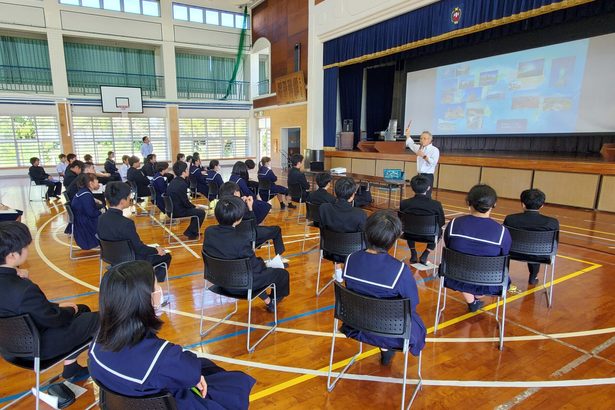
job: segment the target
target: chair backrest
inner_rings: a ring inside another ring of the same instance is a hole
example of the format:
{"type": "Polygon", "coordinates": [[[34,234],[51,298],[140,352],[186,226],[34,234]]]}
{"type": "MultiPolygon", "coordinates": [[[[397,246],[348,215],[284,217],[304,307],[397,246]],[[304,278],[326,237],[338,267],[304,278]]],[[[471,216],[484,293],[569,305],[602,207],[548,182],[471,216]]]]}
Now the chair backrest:
{"type": "Polygon", "coordinates": [[[298,199],[302,197],[303,193],[303,189],[300,184],[289,184],[288,187],[288,193],[290,197],[294,200],[296,198],[298,199]]]}
{"type": "Polygon", "coordinates": [[[380,336],[396,338],[409,338],[411,330],[411,305],[409,299],[380,299],[360,294],[351,290],[336,282],[335,287],[335,307],[334,316],[345,324],[357,330],[371,333],[380,336]]]}
{"type": "Polygon", "coordinates": [[[68,202],[64,204],[69,220],[69,223],[74,224],[75,222],[75,218],[74,213],[70,204],[68,202]]]}
{"type": "Polygon", "coordinates": [[[399,211],[398,210],[398,215],[402,223],[403,231],[404,235],[412,237],[438,237],[440,234],[440,227],[438,223],[438,215],[415,215],[399,211]]]}
{"type": "Polygon", "coordinates": [[[208,182],[208,199],[214,199],[218,197],[218,194],[219,188],[217,183],[213,181],[209,181],[211,182],[208,182]]]}
{"type": "Polygon", "coordinates": [[[152,183],[149,186],[150,194],[150,198],[151,202],[155,205],[156,203],[157,193],[155,188],[152,183]]]}
{"type": "Polygon", "coordinates": [[[173,204],[172,200],[170,196],[166,194],[163,194],[162,197],[164,202],[165,212],[167,215],[172,216],[173,214],[173,204]]]}
{"type": "Polygon", "coordinates": [[[32,358],[40,356],[39,332],[34,323],[28,314],[23,314],[15,316],[0,318],[0,353],[4,358],[17,357],[30,357],[32,358]]]}
{"type": "Polygon", "coordinates": [[[208,255],[202,250],[202,255],[204,263],[204,276],[206,280],[213,284],[226,289],[241,290],[247,290],[252,288],[253,277],[249,258],[229,260],[216,258],[208,255]]]}
{"type": "Polygon", "coordinates": [[[191,177],[189,179],[189,186],[190,190],[196,190],[197,188],[197,182],[196,177],[192,177],[192,174],[191,177]]]}
{"type": "Polygon", "coordinates": [[[319,210],[320,204],[315,204],[307,201],[306,206],[306,219],[313,222],[320,223],[320,217],[319,210]]]}
{"type": "Polygon", "coordinates": [[[235,227],[236,231],[245,232],[245,234],[249,236],[251,242],[255,242],[257,233],[256,232],[257,223],[255,218],[251,218],[249,219],[242,219],[241,223],[235,227]]]}
{"type": "Polygon", "coordinates": [[[442,276],[462,282],[478,285],[483,285],[506,286],[508,280],[509,256],[478,256],[461,253],[447,248],[443,248],[442,262],[440,263],[438,274],[442,276]]]}
{"type": "Polygon", "coordinates": [[[557,252],[559,236],[559,230],[543,231],[532,231],[514,228],[507,226],[512,239],[512,243],[510,252],[518,254],[536,256],[554,256],[557,252]]]}
{"type": "Polygon", "coordinates": [[[135,252],[129,240],[115,241],[110,241],[99,239],[100,247],[100,259],[112,266],[114,266],[124,262],[135,261],[135,252]]]}
{"type": "Polygon", "coordinates": [[[138,197],[138,191],[136,183],[133,181],[128,181],[127,179],[126,183],[130,186],[131,192],[133,197],[136,198],[138,197]]]}
{"type": "Polygon", "coordinates": [[[272,186],[271,180],[267,179],[263,179],[259,178],[258,183],[258,190],[261,191],[261,190],[266,191],[270,191],[271,189],[271,184],[272,186]]]}
{"type": "Polygon", "coordinates": [[[341,233],[332,231],[321,227],[321,249],[327,253],[342,256],[350,255],[351,253],[365,249],[364,232],[341,233]]]}
{"type": "Polygon", "coordinates": [[[123,410],[127,409],[134,410],[177,410],[176,402],[173,396],[168,392],[163,392],[152,395],[137,397],[132,397],[126,396],[113,392],[107,388],[98,381],[94,380],[100,389],[100,406],[102,410],[123,410]]]}
{"type": "Polygon", "coordinates": [[[66,203],[70,202],[70,197],[69,199],[68,192],[66,191],[64,191],[63,194],[64,197],[66,202],[68,202],[66,203]]]}

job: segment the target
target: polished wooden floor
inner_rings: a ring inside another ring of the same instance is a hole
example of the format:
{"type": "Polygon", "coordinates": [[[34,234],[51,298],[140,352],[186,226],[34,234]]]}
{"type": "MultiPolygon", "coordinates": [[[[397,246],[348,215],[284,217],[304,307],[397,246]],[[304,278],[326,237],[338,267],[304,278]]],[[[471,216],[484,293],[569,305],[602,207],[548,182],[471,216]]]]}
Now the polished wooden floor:
{"type": "MultiPolygon", "coordinates": [[[[490,300],[482,313],[470,314],[457,293],[450,292],[442,326],[437,335],[432,334],[438,283],[427,272],[416,272],[421,302],[417,309],[428,327],[428,340],[424,350],[422,371],[424,385],[415,402],[415,408],[498,409],[615,408],[615,214],[552,206],[547,206],[544,212],[559,219],[562,226],[561,241],[557,262],[553,307],[548,309],[543,287],[527,287],[527,267],[515,262],[511,263],[511,277],[520,290],[508,298],[504,351],[498,351],[496,343],[498,332],[494,316],[495,306],[490,300]]],[[[331,344],[333,292],[330,288],[318,298],[314,294],[318,260],[316,231],[311,229],[305,253],[301,253],[304,225],[297,222],[297,211],[281,211],[274,199],[274,210],[264,223],[282,226],[290,261],[291,295],[279,307],[279,329],[261,343],[253,354],[248,354],[245,347],[246,336],[247,304],[242,302],[233,322],[220,326],[204,341],[199,335],[199,319],[203,283],[200,244],[172,246],[173,262],[170,270],[171,307],[163,316],[165,323],[161,336],[212,359],[227,369],[241,369],[257,379],[251,399],[253,408],[302,409],[325,408],[398,408],[401,395],[402,357],[395,357],[392,367],[380,367],[378,351],[370,346],[351,369],[352,379],[342,379],[331,394],[326,391],[326,372],[331,344]]],[[[87,304],[96,309],[99,266],[97,258],[71,261],[68,256],[68,238],[63,232],[67,219],[62,203],[28,202],[27,180],[0,180],[3,203],[21,207],[34,238],[27,267],[33,280],[40,285],[49,298],[87,304]]],[[[34,382],[33,374],[13,367],[2,361],[0,365],[0,406],[5,405],[9,398],[28,389],[34,382]]],[[[146,216],[135,217],[140,233],[146,242],[165,244],[165,230],[146,216]]],[[[462,193],[436,192],[449,218],[467,212],[462,193]]],[[[338,369],[354,354],[357,343],[341,338],[336,345],[334,360],[338,369]]],[[[206,314],[209,318],[221,315],[231,307],[231,301],[209,297],[206,301],[206,314]]],[[[500,200],[493,216],[499,219],[509,213],[518,212],[520,207],[516,201],[500,200]]],[[[86,382],[87,392],[70,408],[83,409],[94,401],[94,387],[86,382]]],[[[273,318],[257,300],[253,322],[266,325],[273,318]]],[[[376,206],[386,206],[386,194],[376,192],[376,206]]],[[[27,398],[15,408],[33,409],[33,398],[27,398]]],[[[410,358],[409,377],[415,378],[417,360],[410,358]]],[[[333,266],[326,262],[322,268],[329,276],[333,266]]],[[[400,247],[400,256],[408,256],[408,250],[400,247]]],[[[266,248],[258,253],[266,256],[266,248]]]]}

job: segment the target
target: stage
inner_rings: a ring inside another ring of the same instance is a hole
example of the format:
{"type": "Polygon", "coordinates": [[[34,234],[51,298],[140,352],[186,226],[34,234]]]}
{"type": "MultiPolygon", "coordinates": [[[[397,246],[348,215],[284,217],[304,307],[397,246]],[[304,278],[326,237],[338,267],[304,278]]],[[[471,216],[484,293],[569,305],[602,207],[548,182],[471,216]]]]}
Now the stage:
{"type": "MultiPolygon", "coordinates": [[[[534,187],[544,191],[549,203],[615,212],[615,162],[608,162],[598,155],[568,155],[540,153],[536,154],[524,152],[519,153],[490,151],[458,151],[456,152],[442,152],[434,182],[435,188],[460,192],[466,192],[476,183],[486,183],[494,187],[500,197],[516,199],[522,190],[534,187]]],[[[417,173],[415,155],[404,149],[404,142],[363,142],[362,147],[371,151],[325,151],[325,168],[344,167],[349,172],[366,175],[383,176],[383,169],[396,168],[405,170],[407,180],[417,173]]]]}

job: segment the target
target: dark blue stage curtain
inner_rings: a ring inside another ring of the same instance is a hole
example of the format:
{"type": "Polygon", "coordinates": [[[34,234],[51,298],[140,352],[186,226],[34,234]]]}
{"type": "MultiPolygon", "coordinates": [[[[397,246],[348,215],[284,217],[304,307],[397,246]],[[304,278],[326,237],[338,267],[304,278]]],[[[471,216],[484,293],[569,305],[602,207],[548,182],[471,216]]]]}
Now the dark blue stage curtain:
{"type": "Polygon", "coordinates": [[[363,64],[356,64],[340,68],[339,73],[339,81],[340,105],[341,119],[353,119],[354,143],[354,147],[358,144],[360,137],[361,113],[363,74],[363,64]]]}
{"type": "Polygon", "coordinates": [[[556,8],[560,6],[580,4],[572,0],[442,0],[424,7],[329,41],[324,44],[324,57],[323,62],[325,66],[397,47],[402,45],[472,27],[481,28],[477,25],[499,19],[506,19],[523,12],[528,12],[528,18],[538,14],[537,10],[542,7],[552,5],[556,8]],[[453,12],[457,7],[460,11],[460,17],[456,25],[453,21],[453,12]]]}
{"type": "Polygon", "coordinates": [[[323,145],[329,147],[335,147],[336,143],[337,97],[337,92],[339,68],[337,66],[329,69],[324,70],[323,108],[323,145]]]}
{"type": "Polygon", "coordinates": [[[393,65],[367,69],[366,74],[366,123],[367,139],[372,140],[375,133],[386,129],[391,116],[394,82],[395,66],[393,65]]]}

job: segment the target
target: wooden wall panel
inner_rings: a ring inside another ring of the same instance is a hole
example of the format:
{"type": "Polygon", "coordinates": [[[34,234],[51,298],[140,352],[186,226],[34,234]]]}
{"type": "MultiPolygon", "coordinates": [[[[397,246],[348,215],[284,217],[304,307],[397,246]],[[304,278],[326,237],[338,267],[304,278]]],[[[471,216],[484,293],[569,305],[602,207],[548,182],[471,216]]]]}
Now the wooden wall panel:
{"type": "Polygon", "coordinates": [[[288,107],[284,106],[277,108],[263,111],[263,117],[271,117],[272,162],[275,167],[279,166],[280,162],[280,152],[281,144],[280,137],[282,128],[291,128],[296,127],[300,128],[301,150],[302,154],[307,147],[307,104],[301,104],[299,105],[293,105],[288,107]]]}
{"type": "Polygon", "coordinates": [[[333,157],[332,156],[330,164],[330,168],[325,168],[328,169],[341,167],[346,168],[347,171],[350,172],[352,168],[352,159],[348,158],[333,157]]]}
{"type": "Polygon", "coordinates": [[[378,176],[383,176],[383,170],[386,169],[400,169],[403,171],[405,170],[404,163],[403,161],[380,160],[376,160],[376,166],[375,175],[378,176]]]}
{"type": "MultiPolygon", "coordinates": [[[[412,162],[406,161],[405,164],[405,177],[406,179],[410,179],[417,174],[416,166],[416,162],[412,162]]],[[[434,188],[438,188],[438,176],[439,168],[439,164],[434,174],[434,188]]]]}
{"type": "Polygon", "coordinates": [[[520,194],[523,190],[531,188],[533,171],[529,170],[521,170],[498,168],[482,167],[481,183],[487,184],[493,187],[496,191],[499,197],[505,198],[518,199],[520,194]]]}
{"type": "Polygon", "coordinates": [[[598,209],[605,211],[615,212],[615,176],[604,176],[602,180],[600,194],[600,198],[598,204],[598,209]]]}
{"type": "Polygon", "coordinates": [[[467,192],[473,186],[479,182],[480,174],[480,167],[466,166],[441,164],[439,167],[439,188],[463,192],[467,192]]]}
{"type": "Polygon", "coordinates": [[[367,159],[356,159],[355,157],[352,161],[352,173],[362,174],[364,175],[375,176],[375,171],[376,161],[367,159]]]}
{"type": "Polygon", "coordinates": [[[548,203],[558,204],[588,208],[593,208],[598,187],[599,175],[579,174],[575,173],[557,172],[535,171],[534,182],[533,187],[542,190],[546,195],[546,199],[548,203]]]}

